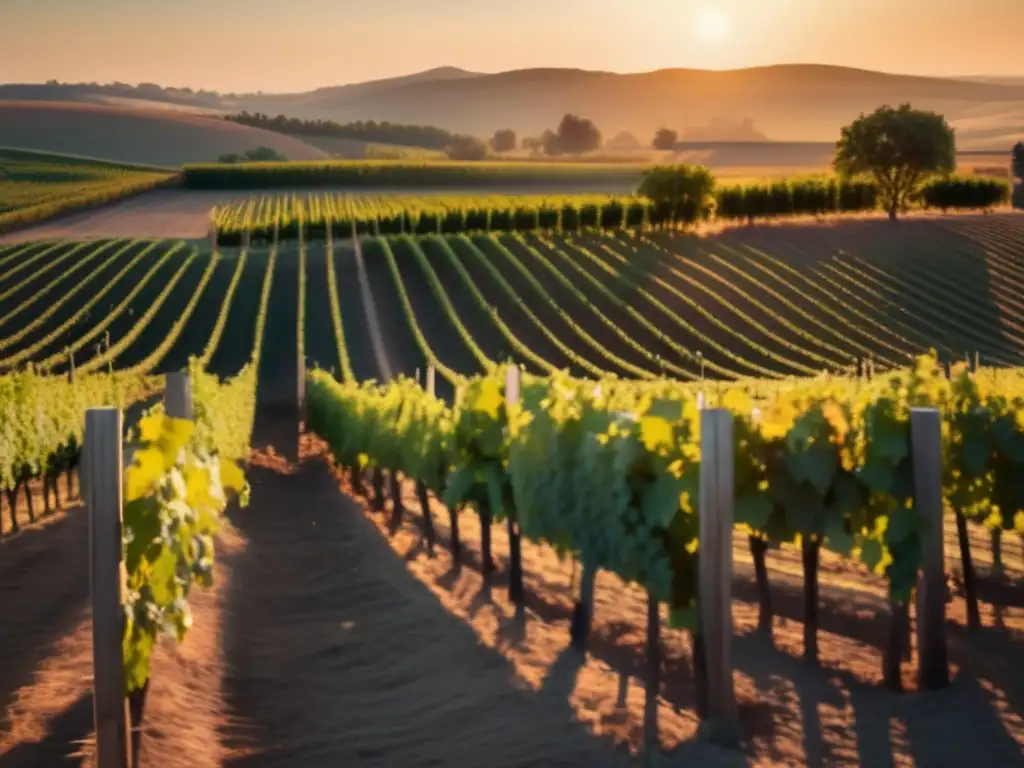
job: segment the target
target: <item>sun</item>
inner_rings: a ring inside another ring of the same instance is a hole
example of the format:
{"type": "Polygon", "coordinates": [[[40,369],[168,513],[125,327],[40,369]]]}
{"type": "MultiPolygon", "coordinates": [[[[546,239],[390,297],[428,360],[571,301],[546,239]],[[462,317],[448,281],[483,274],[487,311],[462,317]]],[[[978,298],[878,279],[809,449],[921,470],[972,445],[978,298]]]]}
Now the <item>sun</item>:
{"type": "Polygon", "coordinates": [[[695,19],[695,29],[697,37],[704,42],[715,43],[723,42],[729,37],[731,30],[731,21],[727,12],[721,8],[705,7],[698,10],[695,19]]]}

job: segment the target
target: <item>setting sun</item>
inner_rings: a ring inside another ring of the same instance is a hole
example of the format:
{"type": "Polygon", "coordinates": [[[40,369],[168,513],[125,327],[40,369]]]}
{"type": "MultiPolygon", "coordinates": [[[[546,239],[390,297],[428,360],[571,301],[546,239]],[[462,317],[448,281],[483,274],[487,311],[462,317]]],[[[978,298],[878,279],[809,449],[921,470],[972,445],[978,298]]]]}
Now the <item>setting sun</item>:
{"type": "Polygon", "coordinates": [[[731,21],[726,11],[720,8],[706,7],[698,10],[696,17],[696,33],[699,39],[706,42],[721,42],[728,38],[731,30],[731,21]]]}

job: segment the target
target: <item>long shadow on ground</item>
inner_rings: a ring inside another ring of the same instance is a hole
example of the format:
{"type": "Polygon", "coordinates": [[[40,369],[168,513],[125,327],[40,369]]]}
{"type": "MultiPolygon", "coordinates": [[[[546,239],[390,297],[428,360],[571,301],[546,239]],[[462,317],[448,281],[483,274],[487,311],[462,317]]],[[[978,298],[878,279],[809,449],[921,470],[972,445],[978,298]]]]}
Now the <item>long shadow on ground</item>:
{"type": "Polygon", "coordinates": [[[342,495],[326,467],[317,461],[300,465],[294,473],[257,466],[250,473],[253,503],[233,521],[247,542],[244,551],[231,559],[232,577],[226,600],[225,643],[228,662],[227,694],[237,727],[232,734],[234,748],[250,748],[249,754],[230,763],[240,765],[487,766],[623,765],[628,758],[591,736],[575,721],[563,696],[530,693],[516,681],[511,666],[500,654],[481,645],[469,627],[443,610],[426,586],[413,577],[354,503],[342,495]]]}
{"type": "MultiPolygon", "coordinates": [[[[15,707],[20,691],[33,685],[44,662],[59,653],[59,645],[86,618],[89,594],[88,547],[88,520],[85,508],[72,507],[69,511],[49,520],[47,525],[28,529],[0,543],[0,625],[2,637],[0,656],[0,735],[11,734],[21,716],[15,707]]],[[[0,758],[0,765],[50,765],[76,750],[75,742],[88,737],[92,728],[91,698],[86,696],[46,724],[46,733],[41,741],[21,744],[0,758]]]]}

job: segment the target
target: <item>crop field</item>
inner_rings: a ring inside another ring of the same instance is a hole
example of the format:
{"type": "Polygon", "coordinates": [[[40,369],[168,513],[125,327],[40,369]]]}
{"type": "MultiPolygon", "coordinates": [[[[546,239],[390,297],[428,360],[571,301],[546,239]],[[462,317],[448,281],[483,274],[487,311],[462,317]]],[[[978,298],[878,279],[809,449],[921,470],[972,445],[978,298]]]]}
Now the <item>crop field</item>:
{"type": "Polygon", "coordinates": [[[172,173],[166,170],[128,165],[121,165],[72,156],[0,149],[0,233],[16,225],[38,221],[65,212],[112,201],[153,188],[171,178],[172,173]]]}
{"type": "MultiPolygon", "coordinates": [[[[944,363],[977,356],[987,375],[1019,383],[1024,351],[1024,216],[1002,214],[761,224],[699,235],[657,229],[447,233],[318,237],[211,250],[208,243],[166,238],[59,239],[0,245],[0,378],[28,367],[99,383],[110,370],[132,377],[180,370],[190,363],[241,382],[219,396],[224,411],[259,400],[256,421],[295,399],[297,361],[344,381],[420,377],[432,362],[439,396],[451,402],[457,385],[510,359],[539,377],[563,368],[576,377],[682,382],[713,397],[735,379],[750,395],[770,401],[798,377],[851,374],[867,359],[878,374],[933,347],[944,363]]],[[[428,722],[422,701],[488,701],[485,733],[459,719],[452,726],[468,762],[500,743],[515,765],[541,765],[553,754],[565,764],[627,765],[649,736],[643,625],[651,616],[649,594],[608,568],[598,575],[588,653],[575,662],[566,652],[580,570],[534,539],[520,543],[530,628],[516,643],[506,638],[516,610],[500,588],[483,600],[484,530],[469,508],[460,516],[461,557],[452,548],[454,519],[434,488],[426,507],[437,528],[437,553],[424,553],[423,516],[412,475],[390,487],[389,510],[372,509],[384,496],[356,495],[308,421],[294,466],[256,444],[248,468],[254,499],[218,541],[217,582],[194,598],[195,626],[179,655],[164,653],[155,662],[146,722],[157,724],[143,742],[151,764],[184,765],[202,740],[206,764],[228,763],[231,748],[206,713],[248,716],[246,738],[266,739],[269,756],[283,743],[300,755],[318,727],[331,731],[315,748],[344,765],[380,753],[375,765],[420,764],[428,722]],[[297,715],[314,701],[321,712],[356,711],[377,729],[351,740],[349,721],[329,716],[320,727],[297,715]],[[401,672],[401,709],[376,695],[393,670],[379,661],[382,647],[401,672]],[[391,531],[396,499],[405,497],[405,523],[391,531]],[[292,619],[282,634],[261,642],[283,614],[292,619]],[[303,653],[302,674],[263,672],[294,669],[296,653],[303,653]],[[186,687],[203,707],[180,707],[186,687]]],[[[776,621],[761,639],[754,563],[745,531],[735,536],[735,677],[743,724],[755,765],[866,764],[887,753],[895,764],[926,764],[929,754],[982,755],[989,765],[1011,765],[1020,741],[1019,574],[1024,566],[1015,534],[993,551],[989,531],[970,520],[985,636],[966,636],[964,602],[958,595],[949,609],[951,664],[976,676],[929,696],[930,707],[882,688],[879,671],[889,612],[888,581],[852,559],[822,549],[818,622],[821,667],[799,661],[805,622],[800,548],[784,543],[767,555],[776,621]],[[912,723],[912,738],[893,739],[889,722],[912,723]],[[1001,552],[1006,582],[994,581],[995,552],[1001,552]],[[822,729],[810,741],[783,728],[822,729]]],[[[84,568],[84,522],[71,522],[51,537],[4,534],[0,621],[19,630],[0,665],[1,759],[21,753],[48,765],[88,736],[88,730],[38,739],[50,714],[83,695],[91,662],[88,621],[63,616],[87,598],[88,580],[66,579],[67,568],[84,568]],[[57,651],[40,650],[39,634],[61,638],[57,651]]],[[[701,766],[749,765],[746,756],[699,742],[689,635],[665,623],[654,735],[661,750],[688,749],[701,766]]],[[[501,571],[513,550],[501,526],[495,524],[492,551],[501,571]]],[[[945,541],[948,563],[955,567],[957,532],[950,522],[945,541]]],[[[445,744],[428,755],[437,765],[452,757],[445,744]]]]}
{"type": "MultiPolygon", "coordinates": [[[[493,233],[362,238],[358,253],[349,239],[215,252],[182,241],[135,238],[9,244],[0,251],[0,371],[31,364],[56,372],[110,367],[148,373],[177,369],[191,356],[201,356],[219,376],[233,375],[249,360],[260,315],[266,315],[270,337],[293,347],[301,283],[304,348],[309,364],[366,379],[413,373],[434,361],[449,384],[511,358],[538,375],[565,368],[578,377],[675,378],[680,380],[778,378],[851,373],[861,359],[870,359],[877,371],[906,364],[910,356],[934,348],[945,362],[976,355],[986,367],[1024,363],[1023,219],[1011,214],[902,221],[855,221],[744,227],[702,237],[669,232],[493,233]],[[369,322],[361,280],[365,279],[376,310],[369,322]],[[384,349],[373,347],[370,324],[378,322],[384,349]]],[[[273,359],[290,359],[273,344],[273,359]]]]}

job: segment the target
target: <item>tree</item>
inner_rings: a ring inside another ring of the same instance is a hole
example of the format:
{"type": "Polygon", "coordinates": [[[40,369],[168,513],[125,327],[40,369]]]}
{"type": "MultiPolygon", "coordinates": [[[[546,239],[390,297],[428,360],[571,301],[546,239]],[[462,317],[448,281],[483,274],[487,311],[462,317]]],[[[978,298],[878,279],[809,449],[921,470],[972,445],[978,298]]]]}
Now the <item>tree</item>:
{"type": "Polygon", "coordinates": [[[471,136],[456,136],[444,150],[446,155],[449,159],[461,161],[477,161],[484,160],[487,156],[487,147],[482,141],[471,136]]]}
{"type": "Polygon", "coordinates": [[[651,200],[657,210],[659,219],[691,224],[709,219],[712,211],[715,181],[710,171],[704,166],[679,165],[657,166],[645,172],[636,193],[651,200]]]}
{"type": "Polygon", "coordinates": [[[515,132],[510,129],[503,129],[495,132],[490,141],[491,148],[495,153],[507,152],[515,149],[517,145],[517,137],[515,132]]]}
{"type": "Polygon", "coordinates": [[[601,145],[601,133],[591,120],[579,117],[573,114],[566,114],[563,118],[556,133],[550,136],[544,145],[545,152],[550,155],[567,154],[579,154],[598,149],[601,145]]]}
{"type": "Polygon", "coordinates": [[[940,114],[912,109],[908,103],[896,108],[885,105],[869,115],[862,115],[850,125],[843,128],[833,164],[836,172],[845,177],[869,173],[877,184],[882,201],[891,219],[895,219],[925,178],[933,174],[949,174],[955,169],[955,138],[953,130],[940,114]]]}
{"type": "Polygon", "coordinates": [[[674,130],[666,128],[661,128],[656,133],[652,142],[652,148],[665,151],[673,150],[678,141],[678,133],[674,130]]]}
{"type": "Polygon", "coordinates": [[[1015,177],[1024,181],[1024,141],[1020,141],[1014,147],[1012,153],[1012,172],[1015,177]]]}

